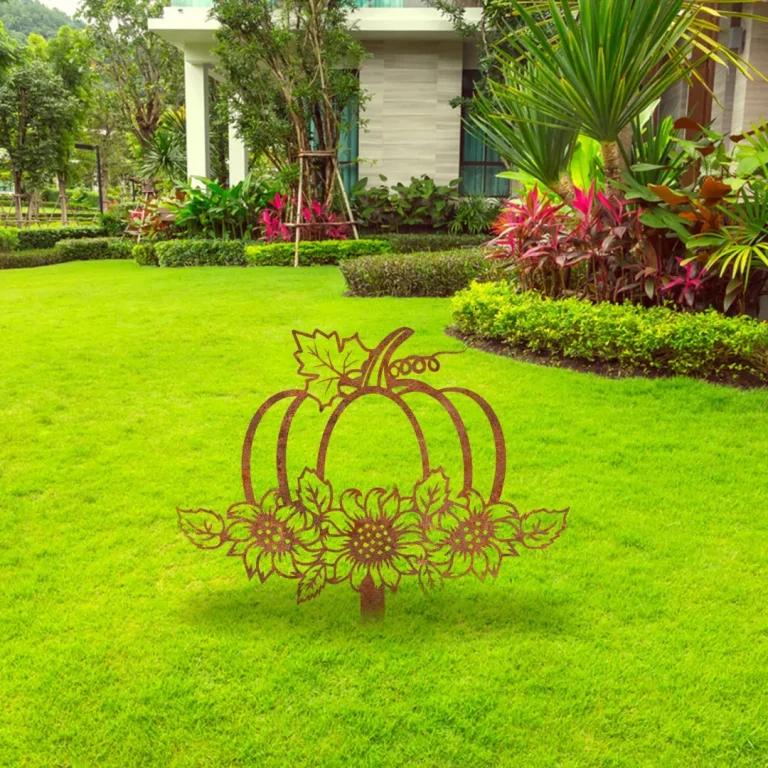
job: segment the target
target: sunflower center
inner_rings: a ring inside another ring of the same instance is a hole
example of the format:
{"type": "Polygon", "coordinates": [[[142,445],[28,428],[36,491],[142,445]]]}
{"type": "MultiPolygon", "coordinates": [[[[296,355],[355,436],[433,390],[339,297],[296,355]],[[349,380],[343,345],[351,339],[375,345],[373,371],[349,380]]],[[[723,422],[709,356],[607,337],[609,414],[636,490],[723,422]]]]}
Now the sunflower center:
{"type": "Polygon", "coordinates": [[[459,524],[449,539],[449,543],[454,551],[469,554],[478,554],[490,544],[494,533],[491,521],[483,517],[475,517],[459,524]]]}
{"type": "Polygon", "coordinates": [[[277,519],[274,515],[261,513],[252,526],[252,533],[257,545],[270,553],[282,553],[287,552],[291,549],[293,542],[291,534],[284,522],[277,519]]]}
{"type": "Polygon", "coordinates": [[[354,522],[348,537],[350,555],[358,562],[364,564],[380,563],[391,558],[396,549],[398,536],[392,529],[389,521],[370,518],[365,518],[354,522]]]}

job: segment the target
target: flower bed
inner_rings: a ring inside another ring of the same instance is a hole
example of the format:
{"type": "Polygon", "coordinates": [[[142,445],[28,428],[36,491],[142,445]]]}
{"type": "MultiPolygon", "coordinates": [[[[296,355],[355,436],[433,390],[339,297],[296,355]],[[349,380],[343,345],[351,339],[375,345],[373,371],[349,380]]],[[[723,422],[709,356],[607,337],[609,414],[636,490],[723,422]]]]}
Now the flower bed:
{"type": "Polygon", "coordinates": [[[552,300],[533,292],[517,293],[510,284],[500,283],[476,284],[456,296],[453,302],[453,317],[456,328],[461,332],[483,340],[502,343],[514,348],[590,362],[606,363],[625,371],[655,372],[718,379],[768,383],[768,324],[746,316],[728,317],[711,310],[700,313],[678,312],[663,306],[648,308],[632,304],[597,304],[572,298],[552,300]]]}

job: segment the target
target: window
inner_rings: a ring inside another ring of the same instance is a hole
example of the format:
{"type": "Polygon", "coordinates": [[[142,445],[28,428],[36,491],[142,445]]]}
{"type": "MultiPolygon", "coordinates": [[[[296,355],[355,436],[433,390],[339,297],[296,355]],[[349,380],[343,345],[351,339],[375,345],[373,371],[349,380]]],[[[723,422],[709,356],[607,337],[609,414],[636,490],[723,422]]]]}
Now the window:
{"type": "Polygon", "coordinates": [[[359,110],[357,102],[346,105],[342,113],[338,155],[340,172],[345,189],[349,193],[352,187],[357,183],[359,175],[358,159],[359,149],[359,110]]]}
{"type": "MultiPolygon", "coordinates": [[[[474,127],[471,132],[465,122],[466,107],[462,107],[462,118],[460,152],[460,173],[461,179],[460,194],[504,197],[509,194],[509,180],[496,178],[498,173],[506,170],[499,155],[477,136],[474,127]]],[[[481,76],[479,70],[465,70],[463,73],[462,98],[471,98],[475,89],[475,83],[481,76]]]]}

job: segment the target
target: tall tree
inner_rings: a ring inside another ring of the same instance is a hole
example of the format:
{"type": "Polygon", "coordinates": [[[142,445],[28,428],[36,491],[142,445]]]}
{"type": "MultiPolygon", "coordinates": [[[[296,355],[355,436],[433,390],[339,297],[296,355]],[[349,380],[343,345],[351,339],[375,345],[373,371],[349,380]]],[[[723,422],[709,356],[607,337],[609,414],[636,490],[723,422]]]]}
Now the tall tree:
{"type": "MultiPolygon", "coordinates": [[[[49,62],[35,55],[35,47],[28,47],[17,54],[15,61],[0,84],[0,147],[8,154],[14,186],[17,225],[22,223],[22,202],[26,189],[37,190],[50,178],[59,161],[61,134],[75,119],[78,107],[76,99],[67,92],[62,79],[49,62]]],[[[30,197],[29,218],[35,215],[36,201],[34,196],[30,197]]]]}
{"type": "Polygon", "coordinates": [[[68,224],[68,206],[67,187],[70,175],[71,157],[76,141],[82,134],[86,123],[96,77],[91,68],[91,45],[89,39],[85,33],[65,26],[42,48],[41,57],[49,61],[53,69],[61,78],[65,90],[72,98],[72,109],[69,122],[60,128],[57,157],[55,169],[58,183],[62,225],[68,224]]]}
{"type": "MultiPolygon", "coordinates": [[[[356,70],[366,52],[349,32],[349,12],[356,4],[351,0],[285,0],[276,6],[272,0],[214,0],[214,13],[222,25],[216,50],[219,57],[219,70],[224,76],[222,89],[236,118],[239,132],[256,156],[266,156],[291,187],[298,185],[298,153],[313,150],[336,151],[339,145],[342,111],[348,104],[362,101],[356,70]]],[[[303,183],[307,195],[331,205],[334,183],[329,162],[318,162],[308,167],[303,183]]]]}
{"type": "MultiPolygon", "coordinates": [[[[182,59],[180,52],[148,30],[148,19],[161,15],[165,3],[161,0],[83,0],[78,16],[86,21],[88,32],[96,46],[96,56],[105,74],[112,83],[120,110],[136,141],[140,151],[149,147],[161,122],[166,106],[175,106],[179,104],[180,86],[183,82],[182,59]]],[[[154,194],[154,186],[151,180],[146,182],[144,192],[148,195],[154,194]]]]}

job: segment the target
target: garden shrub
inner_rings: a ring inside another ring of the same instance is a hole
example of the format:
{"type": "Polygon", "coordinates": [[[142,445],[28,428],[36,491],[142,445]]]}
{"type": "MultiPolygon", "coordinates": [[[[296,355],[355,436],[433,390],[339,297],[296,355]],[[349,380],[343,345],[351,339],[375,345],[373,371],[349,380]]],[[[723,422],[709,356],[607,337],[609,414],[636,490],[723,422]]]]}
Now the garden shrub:
{"type": "Polygon", "coordinates": [[[156,252],[158,264],[164,267],[207,266],[243,266],[247,263],[244,242],[235,240],[199,240],[173,240],[157,242],[154,247],[156,252]]]}
{"type": "Polygon", "coordinates": [[[0,227],[0,253],[9,252],[15,249],[18,243],[18,231],[16,228],[4,227],[0,227]]]}
{"type": "Polygon", "coordinates": [[[7,253],[0,252],[0,270],[7,269],[27,268],[43,266],[59,263],[63,261],[60,254],[54,249],[47,249],[43,250],[19,251],[7,253]]]}
{"type": "Polygon", "coordinates": [[[500,273],[498,265],[487,260],[478,251],[454,251],[439,253],[403,254],[387,256],[367,257],[343,262],[340,267],[348,285],[350,295],[357,296],[436,297],[449,296],[466,287],[474,280],[499,279],[500,273]]]}
{"type": "Polygon", "coordinates": [[[573,298],[552,300],[534,292],[517,293],[508,283],[475,284],[458,294],[453,300],[453,317],[456,327],[462,332],[539,352],[592,361],[617,364],[620,368],[707,377],[747,374],[768,382],[768,324],[747,316],[729,317],[712,310],[699,313],[683,312],[662,306],[648,308],[633,304],[594,303],[573,298]]]}
{"type": "Polygon", "coordinates": [[[133,245],[132,252],[134,260],[140,265],[151,265],[158,266],[158,259],[154,243],[145,243],[133,245]]]}
{"type": "Polygon", "coordinates": [[[430,251],[445,251],[463,248],[475,248],[486,244],[489,239],[489,235],[475,235],[440,233],[414,234],[385,233],[375,235],[376,239],[385,240],[390,243],[393,253],[412,253],[430,251]]]}
{"type": "MultiPolygon", "coordinates": [[[[356,257],[385,253],[389,253],[393,249],[389,243],[381,239],[364,239],[360,240],[336,240],[304,241],[300,242],[299,261],[301,266],[324,265],[334,265],[356,257]]],[[[253,245],[246,248],[248,263],[254,266],[292,266],[294,262],[294,242],[277,242],[265,245],[253,245]]]]}
{"type": "Polygon", "coordinates": [[[125,259],[131,257],[132,241],[126,239],[101,237],[103,238],[94,238],[67,240],[61,240],[56,243],[55,250],[61,257],[59,261],[110,259],[125,259]]]}
{"type": "Polygon", "coordinates": [[[61,240],[103,237],[106,233],[101,227],[93,226],[65,226],[67,227],[27,228],[18,231],[18,242],[17,249],[21,251],[52,248],[61,240]]]}

